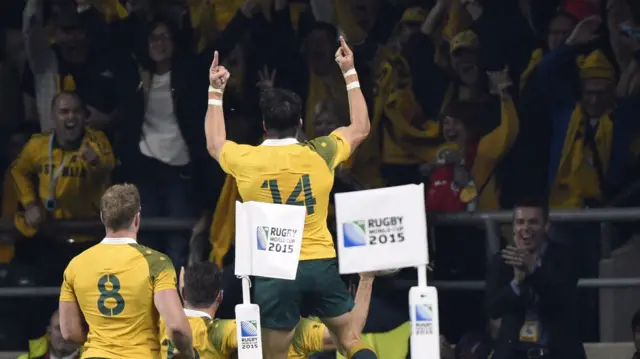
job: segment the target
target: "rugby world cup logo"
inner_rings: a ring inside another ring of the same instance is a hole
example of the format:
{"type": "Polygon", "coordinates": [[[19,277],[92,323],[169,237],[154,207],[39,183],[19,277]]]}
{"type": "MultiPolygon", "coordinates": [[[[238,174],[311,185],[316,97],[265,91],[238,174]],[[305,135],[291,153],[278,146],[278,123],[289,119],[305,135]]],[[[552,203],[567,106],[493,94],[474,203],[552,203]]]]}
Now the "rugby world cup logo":
{"type": "Polygon", "coordinates": [[[432,322],[433,316],[432,308],[430,304],[418,304],[416,305],[415,306],[415,311],[414,313],[416,322],[432,322]]]}
{"type": "Polygon", "coordinates": [[[258,328],[257,327],[257,321],[251,320],[249,321],[241,321],[241,336],[242,338],[249,337],[256,337],[258,328]]]}
{"type": "Polygon", "coordinates": [[[269,227],[265,226],[260,226],[258,227],[257,228],[257,249],[263,251],[265,251],[267,247],[269,231],[269,227]]]}
{"type": "Polygon", "coordinates": [[[366,225],[364,220],[357,220],[354,221],[343,223],[343,240],[345,248],[352,247],[363,246],[367,244],[366,225]]]}

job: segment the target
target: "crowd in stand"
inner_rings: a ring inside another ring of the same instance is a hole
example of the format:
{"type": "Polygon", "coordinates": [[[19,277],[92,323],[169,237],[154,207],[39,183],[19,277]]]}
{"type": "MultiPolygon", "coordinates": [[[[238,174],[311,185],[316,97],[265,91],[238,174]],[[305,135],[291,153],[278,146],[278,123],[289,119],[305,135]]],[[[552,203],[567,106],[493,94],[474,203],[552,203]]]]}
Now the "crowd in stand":
{"type": "MultiPolygon", "coordinates": [[[[579,302],[582,322],[562,341],[598,340],[595,295],[575,299],[575,277],[597,277],[601,249],[598,224],[547,224],[546,204],[553,210],[634,205],[640,147],[640,2],[630,0],[69,0],[8,0],[0,2],[0,162],[3,172],[0,242],[0,286],[59,286],[67,261],[100,239],[101,233],[69,230],[55,226],[55,220],[99,220],[99,198],[110,183],[129,182],[140,188],[143,216],[198,221],[192,232],[143,232],[139,242],[168,254],[178,269],[190,260],[210,260],[227,269],[233,263],[234,202],[240,200],[236,185],[207,154],[204,131],[209,68],[215,50],[232,76],[225,92],[224,107],[228,138],[240,143],[260,145],[264,133],[257,105],[261,89],[280,86],[297,92],[304,103],[301,139],[324,135],[349,122],[345,82],[333,58],[341,35],[354,51],[359,79],[369,107],[371,134],[349,161],[337,170],[334,192],[425,182],[425,204],[429,212],[489,211],[517,207],[514,224],[501,230],[505,245],[512,244],[520,227],[527,226],[525,237],[551,264],[551,272],[575,273],[559,284],[570,306],[579,302]],[[565,262],[575,263],[574,267],[552,267],[565,262]]],[[[513,289],[509,282],[520,275],[536,278],[547,268],[541,256],[521,259],[509,246],[487,265],[483,230],[471,228],[436,228],[432,241],[433,277],[447,279],[488,280],[487,298],[509,286],[510,296],[539,291],[513,289]]],[[[525,326],[487,301],[483,293],[441,293],[442,356],[487,358],[496,342],[501,317],[514,333],[525,326]],[[453,351],[448,343],[460,342],[453,351]]],[[[57,303],[49,300],[15,298],[1,305],[0,349],[21,349],[29,338],[42,334],[57,303]],[[12,308],[22,306],[42,308],[28,320],[12,308]]],[[[376,282],[366,333],[383,333],[408,340],[407,289],[397,285],[397,279],[415,276],[410,270],[376,282]]],[[[237,285],[230,270],[225,280],[230,289],[219,314],[232,317],[237,285]]],[[[618,244],[631,236],[634,227],[620,227],[618,244]]],[[[534,292],[531,303],[545,303],[554,314],[558,309],[534,292]]],[[[555,335],[546,323],[538,334],[555,335]]]]}

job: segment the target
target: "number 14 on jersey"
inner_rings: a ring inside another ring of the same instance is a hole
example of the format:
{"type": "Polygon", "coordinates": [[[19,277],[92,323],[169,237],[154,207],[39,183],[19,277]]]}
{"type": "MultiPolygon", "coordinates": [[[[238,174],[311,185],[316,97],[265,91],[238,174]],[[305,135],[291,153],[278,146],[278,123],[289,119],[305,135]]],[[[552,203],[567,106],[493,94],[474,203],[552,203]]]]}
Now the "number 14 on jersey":
{"type": "MultiPolygon", "coordinates": [[[[304,205],[308,215],[315,213],[316,198],[313,196],[310,178],[308,174],[303,174],[284,204],[291,205],[304,205]],[[302,192],[304,196],[303,200],[298,200],[302,192]]],[[[262,183],[261,188],[270,190],[272,200],[274,204],[283,204],[282,197],[278,184],[278,180],[273,179],[271,180],[266,180],[262,183]]]]}

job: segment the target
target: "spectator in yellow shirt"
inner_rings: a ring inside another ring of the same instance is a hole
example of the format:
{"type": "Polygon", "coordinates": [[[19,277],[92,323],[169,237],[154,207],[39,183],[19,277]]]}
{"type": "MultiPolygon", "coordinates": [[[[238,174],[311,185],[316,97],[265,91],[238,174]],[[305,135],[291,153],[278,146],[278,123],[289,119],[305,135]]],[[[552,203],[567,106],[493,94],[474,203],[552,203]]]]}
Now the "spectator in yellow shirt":
{"type": "MultiPolygon", "coordinates": [[[[25,226],[19,229],[26,237],[31,237],[38,233],[41,225],[46,219],[69,219],[98,218],[99,200],[109,181],[110,173],[114,166],[115,161],[109,141],[102,132],[84,128],[88,112],[79,96],[72,92],[63,92],[54,97],[51,110],[55,125],[53,131],[34,135],[30,139],[12,166],[11,175],[15,184],[18,200],[25,210],[25,226]]],[[[94,243],[89,243],[90,237],[74,236],[56,230],[56,236],[39,241],[38,250],[33,252],[32,262],[49,266],[45,272],[55,277],[57,283],[62,277],[62,273],[69,260],[94,243]]]]}

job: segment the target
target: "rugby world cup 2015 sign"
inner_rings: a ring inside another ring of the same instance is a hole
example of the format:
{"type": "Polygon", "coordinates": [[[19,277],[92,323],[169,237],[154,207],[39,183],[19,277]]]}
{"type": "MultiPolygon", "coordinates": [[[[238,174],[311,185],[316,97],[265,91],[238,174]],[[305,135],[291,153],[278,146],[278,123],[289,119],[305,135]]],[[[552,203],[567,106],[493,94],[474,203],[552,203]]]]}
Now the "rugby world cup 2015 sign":
{"type": "Polygon", "coordinates": [[[386,270],[423,265],[428,264],[428,252],[426,218],[424,202],[424,185],[409,185],[335,194],[335,201],[340,273],[344,274],[386,270]]]}

